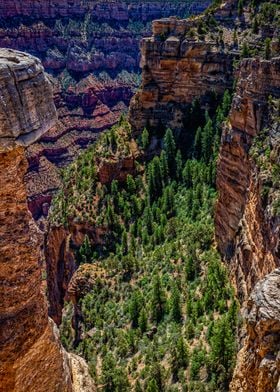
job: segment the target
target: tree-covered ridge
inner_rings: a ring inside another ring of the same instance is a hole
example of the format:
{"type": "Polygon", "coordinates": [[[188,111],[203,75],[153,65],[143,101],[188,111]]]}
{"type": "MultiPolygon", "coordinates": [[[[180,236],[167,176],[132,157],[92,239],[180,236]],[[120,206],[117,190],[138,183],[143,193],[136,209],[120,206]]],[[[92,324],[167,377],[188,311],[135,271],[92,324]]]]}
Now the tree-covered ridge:
{"type": "MultiPolygon", "coordinates": [[[[77,254],[77,263],[88,263],[87,274],[94,276],[95,282],[92,290],[81,300],[80,307],[82,311],[82,338],[75,347],[76,351],[84,356],[90,365],[91,373],[102,391],[226,391],[233,371],[235,352],[235,332],[237,321],[237,306],[225,269],[213,244],[213,209],[216,197],[215,186],[215,167],[222,123],[226,118],[232,97],[226,92],[214,115],[203,114],[191,145],[180,145],[181,151],[171,130],[167,129],[162,140],[162,151],[147,163],[135,177],[128,175],[125,182],[112,181],[110,185],[100,187],[95,174],[88,180],[94,179],[92,188],[89,183],[86,188],[99,194],[93,221],[107,228],[104,245],[96,247],[87,236],[77,254]]],[[[56,202],[57,207],[70,190],[80,191],[75,182],[83,183],[82,175],[86,161],[87,173],[97,173],[91,166],[95,161],[92,148],[83,155],[68,170],[61,193],[56,202]],[[76,177],[70,177],[74,169],[76,177]]],[[[94,149],[106,157],[109,147],[111,160],[113,151],[119,151],[118,146],[112,147],[105,134],[94,149]]],[[[64,318],[62,329],[63,340],[68,349],[73,349],[69,315],[64,318]]],[[[153,137],[145,129],[138,143],[143,152],[148,151],[153,137]]],[[[127,129],[130,138],[129,125],[122,119],[114,131],[127,129]]],[[[80,195],[84,195],[85,189],[82,188],[80,195]]],[[[120,143],[124,138],[117,138],[120,143]]],[[[75,201],[79,202],[77,193],[75,201]]]]}

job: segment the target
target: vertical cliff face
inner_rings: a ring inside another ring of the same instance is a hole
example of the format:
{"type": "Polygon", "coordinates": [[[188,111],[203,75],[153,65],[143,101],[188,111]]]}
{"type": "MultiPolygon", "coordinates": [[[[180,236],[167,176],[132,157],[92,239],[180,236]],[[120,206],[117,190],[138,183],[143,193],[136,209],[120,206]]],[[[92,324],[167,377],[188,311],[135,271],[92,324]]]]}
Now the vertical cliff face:
{"type": "Polygon", "coordinates": [[[231,392],[267,392],[278,391],[280,386],[280,308],[279,297],[280,275],[280,269],[278,268],[259,282],[256,285],[248,302],[246,319],[247,325],[247,333],[244,346],[238,355],[238,359],[231,386],[231,392]]]}
{"type": "Polygon", "coordinates": [[[280,60],[276,58],[270,61],[264,60],[245,60],[241,63],[237,75],[238,83],[231,110],[228,123],[224,127],[218,165],[217,182],[219,197],[216,213],[216,237],[220,251],[228,261],[231,272],[241,299],[247,298],[257,281],[273,270],[280,263],[279,254],[279,215],[273,206],[279,197],[276,171],[279,164],[279,147],[280,143],[279,126],[277,122],[278,110],[278,104],[280,96],[280,60]]]}
{"type": "Polygon", "coordinates": [[[272,271],[280,265],[279,238],[280,221],[279,216],[279,166],[280,138],[279,115],[280,89],[280,58],[269,60],[244,60],[240,65],[237,75],[238,82],[228,122],[224,127],[217,172],[217,183],[219,194],[216,212],[216,236],[219,248],[229,266],[231,276],[243,306],[247,331],[243,348],[238,354],[237,365],[231,387],[231,391],[258,392],[275,390],[280,376],[279,369],[279,304],[277,290],[279,290],[279,270],[272,271]]]}
{"type": "MultiPolygon", "coordinates": [[[[0,49],[0,77],[1,91],[0,114],[1,123],[0,128],[0,280],[0,300],[1,304],[0,315],[0,390],[4,392],[73,392],[71,378],[69,357],[60,344],[57,330],[53,322],[48,319],[46,300],[41,288],[41,271],[40,267],[42,239],[28,209],[24,178],[28,165],[24,148],[35,140],[56,122],[56,113],[53,102],[51,86],[43,71],[41,63],[35,58],[16,51],[0,49]]],[[[74,371],[72,377],[77,385],[79,382],[74,371]]],[[[73,367],[78,361],[71,360],[73,367]]]]}
{"type": "Polygon", "coordinates": [[[179,20],[174,17],[153,22],[153,36],[142,40],[141,47],[142,84],[140,89],[131,102],[129,116],[130,121],[135,131],[139,132],[145,127],[152,129],[159,129],[163,127],[170,127],[174,130],[180,130],[187,125],[187,116],[188,108],[195,98],[200,98],[204,105],[208,103],[211,93],[221,94],[226,88],[230,88],[232,84],[232,65],[233,55],[212,37],[199,37],[193,29],[199,25],[200,17],[190,20],[179,20]]]}

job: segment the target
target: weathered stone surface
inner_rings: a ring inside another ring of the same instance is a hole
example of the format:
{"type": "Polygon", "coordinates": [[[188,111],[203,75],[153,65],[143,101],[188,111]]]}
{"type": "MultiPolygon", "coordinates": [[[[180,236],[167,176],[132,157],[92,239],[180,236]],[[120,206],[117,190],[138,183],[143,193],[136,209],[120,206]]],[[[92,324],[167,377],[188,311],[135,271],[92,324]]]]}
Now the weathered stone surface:
{"type": "Polygon", "coordinates": [[[27,197],[24,179],[28,165],[23,145],[29,144],[38,137],[38,133],[45,132],[56,119],[51,90],[49,82],[45,76],[40,61],[31,56],[9,50],[0,50],[1,106],[0,139],[0,299],[0,392],[82,392],[82,388],[72,387],[72,379],[70,361],[59,340],[58,332],[52,320],[48,319],[47,304],[41,283],[41,256],[42,236],[34,222],[27,205],[27,197]]]}
{"type": "Polygon", "coordinates": [[[4,151],[17,145],[27,146],[35,141],[54,125],[56,120],[56,113],[52,97],[52,91],[50,83],[43,71],[41,63],[35,58],[20,52],[14,51],[7,49],[0,49],[0,86],[1,90],[0,111],[0,120],[1,124],[0,133],[0,151],[4,151]]]}
{"type": "Polygon", "coordinates": [[[41,290],[41,276],[39,264],[40,258],[40,239],[42,239],[27,207],[27,197],[23,179],[25,173],[27,169],[27,161],[25,157],[23,147],[18,147],[10,151],[0,154],[0,179],[1,183],[0,194],[0,280],[1,284],[0,297],[1,306],[0,315],[1,328],[0,333],[0,392],[26,392],[71,391],[70,371],[58,339],[54,338],[53,325],[48,321],[46,300],[41,290]]]}
{"type": "Polygon", "coordinates": [[[238,356],[237,365],[230,388],[231,392],[271,392],[279,390],[280,366],[280,299],[279,295],[280,285],[280,269],[277,269],[256,284],[248,302],[246,319],[247,333],[245,344],[238,356]]]}
{"type": "Polygon", "coordinates": [[[141,46],[142,86],[131,102],[129,116],[130,121],[135,131],[139,132],[145,127],[157,129],[164,127],[170,127],[174,130],[181,130],[185,125],[188,105],[196,98],[200,98],[207,105],[207,96],[212,90],[219,94],[232,85],[232,55],[214,42],[198,41],[186,35],[199,20],[180,20],[174,18],[153,21],[153,36],[142,40],[141,46]]]}
{"type": "Polygon", "coordinates": [[[249,152],[254,138],[265,128],[269,130],[271,150],[278,151],[280,142],[279,127],[274,129],[268,117],[268,97],[280,99],[280,58],[269,60],[244,60],[241,64],[237,74],[238,82],[236,93],[234,97],[228,123],[224,127],[217,171],[217,185],[219,192],[215,221],[217,242],[220,250],[228,261],[232,276],[241,299],[247,298],[257,281],[280,265],[279,254],[279,219],[268,214],[269,206],[264,207],[261,196],[262,192],[262,180],[257,167],[249,152]],[[271,135],[275,132],[274,139],[271,135]]]}

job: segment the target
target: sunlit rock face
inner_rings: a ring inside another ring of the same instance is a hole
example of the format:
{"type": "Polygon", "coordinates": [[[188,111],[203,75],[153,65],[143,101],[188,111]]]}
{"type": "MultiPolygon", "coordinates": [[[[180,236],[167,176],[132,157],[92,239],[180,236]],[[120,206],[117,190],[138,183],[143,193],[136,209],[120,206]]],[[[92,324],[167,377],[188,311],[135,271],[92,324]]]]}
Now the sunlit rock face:
{"type": "Polygon", "coordinates": [[[277,116],[277,103],[280,97],[280,62],[279,57],[271,60],[245,60],[241,63],[237,76],[238,83],[228,122],[224,127],[217,171],[217,184],[219,195],[215,218],[216,236],[219,248],[228,263],[239,296],[241,300],[248,298],[252,289],[258,281],[275,268],[280,265],[279,242],[279,217],[273,206],[279,194],[269,174],[279,162],[280,132],[277,116]],[[261,147],[254,158],[252,147],[260,134],[265,132],[269,142],[270,155],[266,159],[265,152],[266,147],[261,147]],[[268,195],[264,198],[264,187],[270,182],[268,195]],[[256,164],[259,159],[264,164],[256,164]]]}
{"type": "Polygon", "coordinates": [[[279,299],[280,277],[280,270],[279,268],[257,283],[252,293],[248,302],[246,319],[247,333],[243,349],[239,352],[238,357],[237,364],[231,385],[231,392],[237,392],[241,391],[246,392],[267,392],[278,391],[280,384],[279,380],[280,374],[280,304],[279,299]]]}
{"type": "Polygon", "coordinates": [[[0,326],[0,392],[72,392],[72,386],[68,355],[62,348],[54,323],[48,319],[46,300],[42,290],[40,262],[42,238],[28,209],[24,177],[28,167],[28,163],[25,154],[25,147],[34,141],[55,123],[56,116],[50,84],[39,61],[33,57],[19,52],[0,49],[0,77],[1,89],[0,112],[0,274],[0,326]]]}
{"type": "Polygon", "coordinates": [[[0,121],[1,125],[0,132],[0,145],[1,151],[9,150],[17,146],[27,146],[33,143],[54,125],[56,121],[56,110],[53,102],[51,85],[43,70],[43,66],[39,60],[33,57],[20,52],[7,49],[1,49],[0,54],[0,86],[1,90],[0,111],[0,121]]]}

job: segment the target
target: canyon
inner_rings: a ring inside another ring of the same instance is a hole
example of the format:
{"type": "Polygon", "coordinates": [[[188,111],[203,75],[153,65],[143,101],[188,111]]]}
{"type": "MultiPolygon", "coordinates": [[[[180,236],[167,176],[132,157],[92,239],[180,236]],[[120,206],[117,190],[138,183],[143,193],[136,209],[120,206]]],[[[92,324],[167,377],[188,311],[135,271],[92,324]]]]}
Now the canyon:
{"type": "MultiPolygon", "coordinates": [[[[188,21],[171,18],[153,22],[153,37],[144,39],[141,46],[143,74],[142,87],[134,97],[130,109],[130,120],[136,134],[145,126],[151,129],[169,127],[183,133],[187,126],[187,109],[194,98],[199,98],[207,108],[207,95],[214,89],[217,94],[229,87],[234,78],[237,85],[228,119],[224,125],[217,169],[217,187],[219,195],[215,217],[216,240],[219,249],[229,269],[242,309],[246,324],[245,331],[245,341],[237,359],[237,366],[231,385],[231,391],[275,391],[279,382],[279,328],[278,301],[276,293],[280,283],[278,268],[280,264],[279,243],[279,211],[276,207],[279,202],[279,129],[280,68],[279,51],[276,39],[278,30],[262,31],[262,39],[267,35],[272,38],[275,57],[270,60],[248,59],[240,62],[235,73],[231,67],[236,56],[236,43],[233,38],[234,30],[238,32],[239,46],[245,31],[250,27],[238,20],[237,2],[231,1],[223,3],[217,14],[223,40],[218,43],[206,32],[199,38],[195,31],[200,22],[199,18],[188,21]]],[[[248,44],[252,43],[253,37],[246,34],[248,44]]],[[[249,10],[244,8],[245,17],[249,10]]],[[[207,24],[207,16],[203,20],[207,24]]]]}
{"type": "MultiPolygon", "coordinates": [[[[229,0],[205,14],[188,20],[169,16],[174,13],[181,17],[191,10],[191,4],[154,2],[139,4],[50,0],[46,2],[7,2],[0,10],[1,22],[0,45],[24,49],[40,57],[50,76],[46,76],[39,61],[31,56],[10,50],[1,50],[0,78],[2,86],[0,141],[1,190],[0,217],[1,275],[4,310],[0,315],[3,334],[0,338],[0,369],[3,391],[95,391],[85,360],[62,349],[55,323],[61,325],[65,303],[72,301],[74,308],[72,328],[80,342],[79,318],[83,318],[80,300],[95,287],[96,275],[106,273],[94,265],[77,266],[77,253],[87,237],[93,245],[102,245],[107,231],[100,225],[93,225],[82,216],[70,217],[63,224],[46,220],[52,196],[61,185],[59,169],[69,164],[79,151],[95,141],[99,132],[116,122],[121,112],[125,111],[139,81],[137,77],[139,57],[137,45],[142,34],[147,35],[141,42],[142,83],[130,103],[128,118],[135,138],[147,127],[151,135],[170,127],[178,138],[187,138],[194,100],[199,100],[202,108],[211,111],[225,91],[234,88],[230,112],[222,127],[221,143],[217,163],[217,185],[218,198],[215,208],[215,243],[229,272],[244,322],[238,329],[238,352],[236,366],[230,386],[230,392],[273,392],[279,389],[280,318],[279,313],[280,257],[279,168],[280,138],[279,134],[280,86],[279,28],[271,23],[269,28],[259,23],[258,32],[254,31],[251,5],[245,0],[241,14],[236,0],[229,0]],[[31,212],[41,229],[47,231],[44,244],[47,281],[41,284],[41,266],[43,262],[43,236],[32,219],[31,212]],[[128,37],[132,21],[141,21],[142,27],[135,26],[134,37],[128,37]],[[48,285],[49,315],[53,320],[47,318],[47,303],[43,290],[48,285]],[[152,23],[152,36],[148,37],[151,19],[165,17],[152,23]],[[58,121],[53,101],[51,84],[54,90],[54,100],[58,113],[58,121]],[[93,26],[93,20],[98,21],[98,29],[93,26]],[[69,36],[73,44],[68,46],[69,36]],[[9,117],[6,109],[9,104],[9,117]]],[[[134,156],[108,160],[97,157],[99,164],[96,175],[101,186],[109,186],[113,180],[125,181],[128,175],[137,174],[135,159],[140,156],[133,145],[134,156]]],[[[201,11],[207,3],[201,2],[193,12],[201,11]]],[[[261,12],[253,16],[261,22],[261,12]]]]}
{"type": "Polygon", "coordinates": [[[51,75],[55,93],[54,98],[58,113],[59,120],[39,141],[28,148],[27,153],[29,168],[26,177],[29,207],[35,219],[40,219],[43,227],[52,197],[60,183],[59,171],[73,160],[80,151],[96,140],[98,133],[116,123],[121,113],[126,112],[130,101],[140,82],[140,62],[139,44],[143,35],[149,35],[153,19],[175,15],[183,17],[201,12],[210,4],[210,0],[169,2],[157,1],[150,2],[142,1],[131,2],[83,1],[79,0],[69,1],[23,1],[0,2],[0,46],[25,51],[40,58],[46,70],[51,75]]]}

